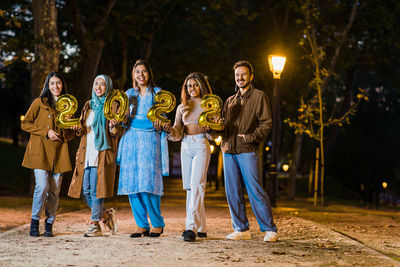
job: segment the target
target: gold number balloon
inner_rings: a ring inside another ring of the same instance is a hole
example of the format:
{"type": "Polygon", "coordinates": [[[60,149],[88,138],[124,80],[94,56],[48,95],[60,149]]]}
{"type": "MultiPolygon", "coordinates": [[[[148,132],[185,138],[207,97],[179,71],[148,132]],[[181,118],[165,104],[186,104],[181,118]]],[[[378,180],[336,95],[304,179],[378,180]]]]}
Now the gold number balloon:
{"type": "Polygon", "coordinates": [[[200,114],[198,122],[200,126],[209,126],[211,129],[219,131],[224,129],[223,122],[214,122],[212,118],[215,117],[220,117],[220,113],[222,109],[222,101],[220,97],[216,95],[212,94],[206,94],[202,99],[201,104],[201,108],[206,109],[200,114]]]}
{"type": "Polygon", "coordinates": [[[162,90],[156,94],[154,99],[157,103],[152,106],[149,110],[147,114],[147,118],[151,121],[153,122],[157,120],[159,120],[163,123],[170,123],[171,121],[165,117],[161,116],[161,114],[170,112],[175,108],[176,104],[176,99],[174,95],[170,92],[168,91],[162,90]]]}
{"type": "Polygon", "coordinates": [[[60,96],[57,101],[56,100],[55,106],[57,113],[56,120],[56,124],[59,128],[66,129],[76,125],[80,125],[80,121],[79,118],[72,118],[72,116],[76,111],[78,107],[78,103],[75,97],[69,94],[65,94],[61,96],[60,96]]]}
{"type": "Polygon", "coordinates": [[[118,121],[122,121],[125,117],[128,108],[128,104],[129,100],[127,96],[123,91],[117,89],[113,89],[107,96],[104,103],[104,115],[108,120],[115,119],[118,121]],[[112,105],[114,101],[118,101],[119,103],[119,109],[118,113],[114,113],[112,109],[112,105]]]}

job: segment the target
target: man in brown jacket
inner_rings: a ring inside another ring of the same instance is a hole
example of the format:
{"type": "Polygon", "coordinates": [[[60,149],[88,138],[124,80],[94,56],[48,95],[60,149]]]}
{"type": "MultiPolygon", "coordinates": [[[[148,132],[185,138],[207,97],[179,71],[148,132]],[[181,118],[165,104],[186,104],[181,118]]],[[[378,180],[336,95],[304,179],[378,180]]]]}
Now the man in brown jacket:
{"type": "Polygon", "coordinates": [[[244,188],[246,188],[251,206],[255,215],[261,231],[265,233],[264,242],[272,242],[276,241],[277,235],[277,228],[273,221],[272,212],[267,194],[262,186],[262,182],[259,170],[259,158],[257,153],[259,141],[265,140],[271,129],[272,122],[269,102],[265,93],[253,87],[252,82],[254,77],[252,65],[246,61],[240,61],[234,64],[235,81],[237,93],[228,98],[224,105],[223,114],[225,121],[225,128],[221,148],[223,153],[225,180],[225,188],[234,230],[231,234],[227,235],[226,239],[238,240],[251,239],[248,220],[246,216],[246,210],[244,196],[244,188]]]}

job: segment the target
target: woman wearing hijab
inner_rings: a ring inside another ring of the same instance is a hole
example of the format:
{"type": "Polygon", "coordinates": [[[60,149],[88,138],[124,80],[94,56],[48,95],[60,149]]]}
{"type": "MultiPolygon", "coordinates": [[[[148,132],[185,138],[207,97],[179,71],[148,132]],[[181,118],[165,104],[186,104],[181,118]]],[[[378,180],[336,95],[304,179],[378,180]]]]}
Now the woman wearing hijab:
{"type": "Polygon", "coordinates": [[[82,197],[85,202],[90,208],[92,213],[91,218],[92,222],[89,228],[83,235],[86,237],[102,236],[102,231],[99,223],[102,219],[105,225],[109,227],[114,235],[117,231],[117,226],[113,209],[105,210],[104,205],[104,198],[112,197],[114,193],[115,173],[116,169],[115,160],[117,152],[118,141],[117,130],[115,126],[118,122],[114,120],[109,121],[105,118],[103,108],[106,97],[112,90],[112,81],[110,77],[106,75],[98,75],[95,79],[92,89],[92,99],[84,104],[80,118],[81,125],[71,127],[75,131],[77,136],[82,136],[76,158],[76,163],[74,172],[68,194],[70,196],[76,198],[82,197]]]}

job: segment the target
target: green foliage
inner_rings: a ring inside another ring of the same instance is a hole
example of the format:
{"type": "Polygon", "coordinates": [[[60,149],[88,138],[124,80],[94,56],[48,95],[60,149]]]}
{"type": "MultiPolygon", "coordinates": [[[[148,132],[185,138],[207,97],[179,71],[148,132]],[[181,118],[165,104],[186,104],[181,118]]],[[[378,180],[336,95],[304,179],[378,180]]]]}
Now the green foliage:
{"type": "MultiPolygon", "coordinates": [[[[288,118],[283,121],[291,127],[295,129],[295,134],[300,133],[306,133],[309,137],[318,141],[321,140],[321,135],[320,130],[321,126],[321,122],[319,118],[320,108],[319,109],[318,97],[315,95],[312,99],[308,100],[306,104],[301,97],[301,102],[298,111],[298,116],[296,120],[288,118]]],[[[342,116],[338,117],[333,117],[333,115],[324,118],[323,123],[324,128],[328,127],[337,126],[341,127],[345,124],[350,125],[350,116],[356,116],[357,108],[362,100],[368,101],[369,99],[366,91],[360,88],[359,89],[359,93],[357,95],[356,100],[352,102],[350,107],[342,116]]],[[[325,117],[327,112],[327,103],[323,103],[323,112],[325,117]]]]}
{"type": "Polygon", "coordinates": [[[33,48],[32,33],[32,15],[28,8],[29,3],[25,1],[2,1],[0,8],[0,61],[6,66],[12,64],[16,61],[22,61],[28,63],[32,61],[33,54],[32,53],[33,48]]]}

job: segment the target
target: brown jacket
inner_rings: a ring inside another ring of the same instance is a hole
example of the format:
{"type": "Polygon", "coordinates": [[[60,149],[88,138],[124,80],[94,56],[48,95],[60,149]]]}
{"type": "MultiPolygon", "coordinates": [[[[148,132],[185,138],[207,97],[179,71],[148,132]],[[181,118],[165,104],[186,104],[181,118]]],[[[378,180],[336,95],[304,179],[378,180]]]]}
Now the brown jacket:
{"type": "MultiPolygon", "coordinates": [[[[118,144],[118,137],[120,133],[120,127],[115,127],[113,128],[118,131],[112,133],[107,131],[108,142],[112,148],[103,151],[99,151],[98,158],[97,176],[96,197],[99,198],[105,198],[114,196],[114,191],[116,167],[116,160],[118,144]]],[[[76,198],[80,198],[81,194],[85,165],[84,167],[86,152],[87,136],[85,132],[85,124],[87,113],[90,108],[89,100],[82,109],[80,120],[83,127],[81,132],[77,132],[77,135],[81,137],[79,148],[76,155],[76,163],[75,168],[69,190],[68,196],[76,198]]],[[[108,126],[109,121],[107,119],[106,125],[108,126]]]]}
{"type": "Polygon", "coordinates": [[[271,130],[272,122],[269,101],[265,93],[251,86],[242,96],[239,89],[235,95],[228,98],[224,104],[223,115],[225,122],[225,129],[223,133],[223,138],[221,148],[224,153],[234,154],[239,153],[245,153],[257,151],[259,142],[265,140],[271,130]],[[238,136],[238,134],[245,134],[244,138],[238,136]]]}
{"type": "Polygon", "coordinates": [[[26,149],[22,165],[23,166],[32,169],[40,169],[57,173],[64,173],[72,170],[70,161],[67,141],[72,140],[74,136],[72,130],[61,130],[56,127],[55,122],[56,111],[47,103],[47,98],[44,98],[42,103],[41,98],[36,98],[31,105],[24,118],[21,124],[21,129],[31,134],[26,149]],[[58,141],[53,141],[48,138],[47,134],[50,129],[55,131],[61,133],[62,142],[58,141]]]}

